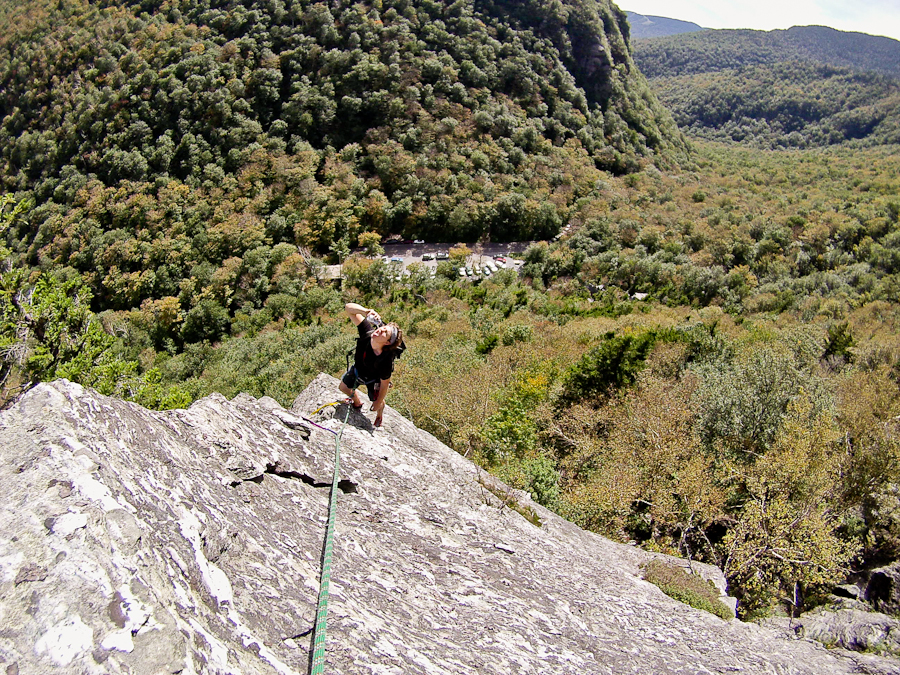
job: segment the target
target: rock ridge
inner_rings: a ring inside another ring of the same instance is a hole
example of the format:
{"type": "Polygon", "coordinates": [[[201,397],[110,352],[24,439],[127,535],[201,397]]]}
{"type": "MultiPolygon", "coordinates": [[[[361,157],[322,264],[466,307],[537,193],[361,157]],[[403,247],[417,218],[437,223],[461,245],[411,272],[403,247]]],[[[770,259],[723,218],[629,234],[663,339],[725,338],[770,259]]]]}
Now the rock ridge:
{"type": "MultiPolygon", "coordinates": [[[[231,673],[246,675],[307,673],[336,435],[349,412],[341,438],[341,473],[329,609],[326,672],[342,674],[573,673],[900,673],[897,661],[839,650],[737,620],[727,622],[673,600],[641,578],[640,568],[652,555],[582,530],[502,485],[387,406],[383,430],[375,430],[369,417],[336,401],[338,380],[322,374],[286,410],[269,398],[208,396],[185,410],[153,412],[62,380],[37,386],[0,415],[0,535],[0,666],[8,673],[84,673],[88,674],[231,673]],[[537,518],[531,520],[504,504],[508,495],[537,518]]],[[[711,567],[704,574],[722,581],[711,567]]]]}

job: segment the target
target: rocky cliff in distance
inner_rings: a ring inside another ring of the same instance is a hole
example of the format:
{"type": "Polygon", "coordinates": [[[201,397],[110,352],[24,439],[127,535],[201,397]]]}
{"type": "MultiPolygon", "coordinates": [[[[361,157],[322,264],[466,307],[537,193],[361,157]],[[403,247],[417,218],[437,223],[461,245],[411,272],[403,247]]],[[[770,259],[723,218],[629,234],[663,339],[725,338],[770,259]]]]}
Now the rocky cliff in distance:
{"type": "Polygon", "coordinates": [[[665,17],[639,14],[631,11],[626,11],[630,27],[630,35],[633,40],[638,39],[661,37],[699,31],[709,30],[694,23],[665,17]]]}
{"type": "MultiPolygon", "coordinates": [[[[38,386],[0,416],[0,626],[0,665],[9,673],[238,673],[242,675],[307,673],[336,435],[303,422],[302,416],[337,431],[347,410],[343,404],[312,413],[335,398],[337,380],[321,375],[286,411],[270,399],[207,397],[186,410],[152,412],[63,381],[38,386]]],[[[342,438],[340,486],[327,644],[326,673],[419,673],[433,675],[456,673],[897,673],[897,662],[824,647],[736,621],[727,622],[672,600],[641,578],[640,567],[651,555],[581,530],[516,494],[521,513],[500,503],[505,490],[460,456],[388,408],[384,429],[375,431],[365,415],[351,410],[342,438]]]]}

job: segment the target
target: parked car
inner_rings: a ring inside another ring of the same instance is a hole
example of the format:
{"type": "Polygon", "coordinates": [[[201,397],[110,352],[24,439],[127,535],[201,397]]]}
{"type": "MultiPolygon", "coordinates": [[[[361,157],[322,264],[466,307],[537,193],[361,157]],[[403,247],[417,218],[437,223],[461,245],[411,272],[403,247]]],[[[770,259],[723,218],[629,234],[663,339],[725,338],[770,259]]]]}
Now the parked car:
{"type": "Polygon", "coordinates": [[[506,262],[506,258],[502,256],[494,256],[494,260],[497,262],[501,263],[505,263],[506,262]]]}
{"type": "Polygon", "coordinates": [[[412,242],[415,244],[423,244],[425,243],[424,240],[418,239],[417,239],[412,242]]]}
{"type": "Polygon", "coordinates": [[[431,253],[426,253],[421,256],[422,261],[428,261],[433,260],[435,259],[435,255],[431,253]]]}
{"type": "Polygon", "coordinates": [[[394,262],[399,263],[403,263],[404,260],[402,256],[394,256],[390,258],[391,262],[394,262]]]}
{"type": "Polygon", "coordinates": [[[459,270],[459,274],[461,277],[465,277],[466,275],[466,271],[464,267],[459,267],[458,272],[459,270]]]}
{"type": "Polygon", "coordinates": [[[449,256],[448,252],[445,251],[441,251],[436,254],[436,259],[439,260],[448,260],[449,256]]]}

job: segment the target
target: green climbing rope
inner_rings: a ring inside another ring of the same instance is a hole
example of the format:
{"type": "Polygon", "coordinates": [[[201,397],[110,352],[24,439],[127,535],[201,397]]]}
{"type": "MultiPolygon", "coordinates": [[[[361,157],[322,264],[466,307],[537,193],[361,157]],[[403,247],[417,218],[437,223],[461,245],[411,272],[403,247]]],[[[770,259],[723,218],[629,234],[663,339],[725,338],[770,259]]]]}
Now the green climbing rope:
{"type": "Polygon", "coordinates": [[[329,510],[321,575],[314,631],[312,668],[309,675],[323,675],[324,669],[328,599],[330,582],[334,526],[336,517],[337,491],[339,479],[340,444],[342,434],[349,418],[350,408],[348,404],[344,422],[336,436],[334,469],[329,501],[329,510]]]}

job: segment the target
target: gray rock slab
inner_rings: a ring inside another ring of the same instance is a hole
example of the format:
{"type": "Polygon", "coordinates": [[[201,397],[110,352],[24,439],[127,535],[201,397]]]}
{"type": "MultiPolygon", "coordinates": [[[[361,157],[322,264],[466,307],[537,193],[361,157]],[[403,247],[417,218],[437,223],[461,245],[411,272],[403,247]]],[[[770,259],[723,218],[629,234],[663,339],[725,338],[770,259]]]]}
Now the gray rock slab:
{"type": "Polygon", "coordinates": [[[852,650],[878,652],[894,655],[900,655],[900,623],[892,617],[881,613],[854,608],[832,608],[823,606],[802,614],[799,618],[792,619],[784,617],[768,619],[763,623],[825,644],[852,650]]]}
{"type": "Polygon", "coordinates": [[[374,414],[336,405],[338,380],[322,375],[286,411],[270,399],[208,397],[183,410],[155,413],[61,380],[36,387],[0,415],[0,667],[11,673],[233,673],[241,675],[307,673],[337,432],[341,432],[341,472],[328,625],[326,672],[342,674],[547,673],[899,673],[897,661],[840,650],[827,650],[817,643],[735,620],[728,622],[676,602],[642,579],[640,567],[651,555],[581,530],[498,483],[388,407],[383,428],[373,429],[374,414]],[[539,517],[539,527],[497,497],[511,495],[539,517]]]}

